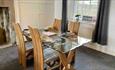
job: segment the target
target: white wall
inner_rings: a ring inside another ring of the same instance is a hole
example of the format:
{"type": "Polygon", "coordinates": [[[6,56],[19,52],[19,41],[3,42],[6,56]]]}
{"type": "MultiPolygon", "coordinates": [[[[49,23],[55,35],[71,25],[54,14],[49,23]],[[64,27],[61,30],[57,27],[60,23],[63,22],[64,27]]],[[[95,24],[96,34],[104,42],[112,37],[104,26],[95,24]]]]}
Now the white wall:
{"type": "Polygon", "coordinates": [[[54,14],[55,18],[61,19],[62,15],[61,17],[62,13],[62,0],[55,0],[55,13],[54,14]]]}
{"type": "Polygon", "coordinates": [[[67,7],[67,14],[68,12],[67,16],[68,14],[68,20],[73,20],[74,18],[74,8],[75,0],[68,0],[68,6],[67,4],[68,9],[67,7]]]}
{"type": "Polygon", "coordinates": [[[16,22],[20,23],[22,28],[27,28],[27,25],[31,25],[38,28],[43,28],[49,25],[53,22],[54,16],[54,0],[13,0],[15,1],[14,5],[15,7],[16,21],[16,22]]]}
{"type": "MultiPolygon", "coordinates": [[[[62,0],[55,0],[55,18],[61,19],[62,15],[62,0]]],[[[69,21],[70,20],[74,19],[73,18],[74,12],[73,14],[74,10],[74,0],[68,0],[68,6],[67,4],[68,8],[67,7],[68,12],[67,13],[69,21]]]]}
{"type": "Polygon", "coordinates": [[[109,45],[111,49],[115,51],[115,18],[114,20],[115,16],[115,0],[111,0],[110,15],[109,20],[109,45]]]}

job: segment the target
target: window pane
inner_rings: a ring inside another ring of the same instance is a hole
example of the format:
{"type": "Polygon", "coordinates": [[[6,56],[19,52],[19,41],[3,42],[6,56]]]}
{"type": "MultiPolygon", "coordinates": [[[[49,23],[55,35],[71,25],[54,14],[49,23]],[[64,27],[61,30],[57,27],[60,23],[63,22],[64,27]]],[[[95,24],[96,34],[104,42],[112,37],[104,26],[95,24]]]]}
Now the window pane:
{"type": "Polygon", "coordinates": [[[96,18],[98,9],[99,1],[100,0],[75,0],[75,15],[88,16],[92,16],[90,17],[96,18]]]}

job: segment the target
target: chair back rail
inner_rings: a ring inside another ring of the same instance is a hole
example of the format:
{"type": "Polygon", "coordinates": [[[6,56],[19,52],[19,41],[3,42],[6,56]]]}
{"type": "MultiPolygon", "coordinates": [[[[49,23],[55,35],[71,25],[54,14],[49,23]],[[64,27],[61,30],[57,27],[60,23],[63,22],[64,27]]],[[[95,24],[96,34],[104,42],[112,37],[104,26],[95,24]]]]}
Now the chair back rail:
{"type": "Polygon", "coordinates": [[[42,44],[41,40],[40,35],[37,29],[33,28],[29,26],[30,34],[32,38],[33,47],[34,53],[34,70],[44,70],[44,65],[43,62],[44,64],[43,53],[42,44]]]}
{"type": "Polygon", "coordinates": [[[14,23],[13,24],[14,28],[16,33],[16,35],[18,39],[18,49],[19,55],[19,59],[20,65],[21,63],[25,70],[26,68],[26,51],[24,39],[23,34],[21,30],[21,28],[19,24],[17,23],[18,24],[14,23]]]}
{"type": "Polygon", "coordinates": [[[68,30],[71,32],[76,34],[77,36],[78,34],[79,29],[80,25],[80,22],[74,21],[70,21],[68,25],[68,30]]]}
{"type": "Polygon", "coordinates": [[[59,19],[55,19],[53,24],[53,28],[58,31],[62,30],[61,29],[61,20],[59,19]]]}

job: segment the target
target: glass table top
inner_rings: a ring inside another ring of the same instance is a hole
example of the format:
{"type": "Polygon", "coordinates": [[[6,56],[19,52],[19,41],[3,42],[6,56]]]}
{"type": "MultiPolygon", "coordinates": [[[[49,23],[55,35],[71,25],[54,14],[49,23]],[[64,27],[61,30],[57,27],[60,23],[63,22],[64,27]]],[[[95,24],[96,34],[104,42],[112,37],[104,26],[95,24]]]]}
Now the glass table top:
{"type": "Polygon", "coordinates": [[[69,37],[63,36],[59,34],[58,34],[51,36],[47,36],[42,33],[42,40],[45,42],[50,42],[52,45],[50,47],[56,50],[63,52],[68,52],[77,48],[78,47],[79,47],[91,41],[90,39],[84,38],[79,36],[73,37],[69,37]]]}
{"type": "MultiPolygon", "coordinates": [[[[69,35],[65,34],[66,36],[64,36],[60,33],[55,33],[47,32],[49,33],[48,35],[46,31],[42,30],[39,30],[40,34],[41,34],[41,38],[45,45],[48,46],[53,49],[56,50],[63,52],[68,52],[77,48],[78,47],[79,47],[91,41],[92,40],[82,37],[78,36],[72,37],[68,37],[68,36],[69,35]]],[[[28,35],[30,34],[28,33],[24,33],[24,35],[29,36],[30,38],[32,37],[28,35]]]]}

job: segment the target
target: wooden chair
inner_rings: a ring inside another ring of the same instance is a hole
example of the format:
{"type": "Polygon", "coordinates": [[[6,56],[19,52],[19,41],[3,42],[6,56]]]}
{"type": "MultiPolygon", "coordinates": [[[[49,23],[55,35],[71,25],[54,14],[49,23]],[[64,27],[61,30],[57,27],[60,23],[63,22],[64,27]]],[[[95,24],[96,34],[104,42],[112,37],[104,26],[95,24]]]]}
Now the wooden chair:
{"type": "Polygon", "coordinates": [[[32,54],[32,49],[33,51],[32,44],[30,43],[25,43],[22,31],[21,30],[20,25],[17,23],[18,24],[14,23],[13,24],[16,34],[18,41],[18,49],[19,59],[19,63],[23,66],[24,70],[26,69],[26,60],[31,59],[29,58],[33,56],[31,55],[30,57],[30,54],[32,54]]]}
{"type": "Polygon", "coordinates": [[[33,40],[29,37],[29,32],[28,34],[29,30],[30,29],[25,29],[24,28],[23,33],[26,39],[26,41],[30,42],[31,41],[33,40]]]}
{"type": "Polygon", "coordinates": [[[71,61],[72,62],[75,55],[75,50],[72,50],[68,53],[67,58],[65,54],[66,53],[64,53],[60,51],[58,51],[59,55],[60,61],[63,67],[62,68],[62,69],[60,67],[60,70],[70,70],[74,70],[73,66],[71,65],[71,61]]]}
{"type": "MultiPolygon", "coordinates": [[[[57,52],[50,48],[47,48],[43,50],[42,42],[41,39],[40,34],[38,30],[38,29],[33,28],[29,26],[30,34],[31,35],[34,48],[33,47],[34,51],[34,70],[45,70],[43,69],[48,67],[44,67],[45,63],[48,64],[46,63],[52,60],[54,60],[59,56],[55,54],[57,53],[57,52]]],[[[51,69],[48,65],[49,70],[51,70],[51,69]]]]}
{"type": "Polygon", "coordinates": [[[60,31],[61,29],[61,20],[59,19],[55,19],[54,24],[53,22],[53,27],[55,30],[60,31]]]}
{"type": "Polygon", "coordinates": [[[76,21],[72,22],[74,21],[70,21],[68,25],[68,29],[70,32],[76,34],[74,35],[78,35],[78,34],[80,23],[76,21]]]}
{"type": "Polygon", "coordinates": [[[50,31],[58,32],[61,31],[61,20],[59,19],[55,19],[53,25],[47,29],[50,31]]]}

